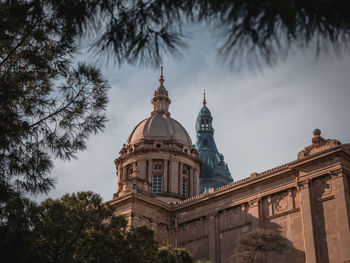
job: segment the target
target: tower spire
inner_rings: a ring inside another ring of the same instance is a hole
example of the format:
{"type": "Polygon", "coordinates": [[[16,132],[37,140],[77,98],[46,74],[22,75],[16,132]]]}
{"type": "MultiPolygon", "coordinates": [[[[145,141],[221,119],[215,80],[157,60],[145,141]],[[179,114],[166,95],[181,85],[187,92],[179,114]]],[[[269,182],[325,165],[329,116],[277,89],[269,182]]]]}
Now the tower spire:
{"type": "Polygon", "coordinates": [[[207,102],[206,101],[206,97],[205,88],[204,91],[204,95],[203,104],[205,107],[207,102]]]}
{"type": "Polygon", "coordinates": [[[163,86],[163,84],[165,80],[163,76],[163,66],[161,66],[160,69],[160,79],[159,80],[160,86],[163,86]]]}

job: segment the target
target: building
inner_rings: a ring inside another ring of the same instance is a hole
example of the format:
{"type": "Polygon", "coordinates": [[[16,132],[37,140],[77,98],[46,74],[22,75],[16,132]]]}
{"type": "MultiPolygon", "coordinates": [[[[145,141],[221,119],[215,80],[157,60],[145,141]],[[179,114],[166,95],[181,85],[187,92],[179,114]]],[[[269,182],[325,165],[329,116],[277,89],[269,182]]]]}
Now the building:
{"type": "Polygon", "coordinates": [[[212,123],[213,119],[211,113],[206,104],[205,91],[204,93],[203,106],[199,112],[196,122],[196,148],[199,154],[199,157],[202,162],[200,181],[199,187],[200,189],[200,193],[207,192],[211,188],[217,188],[228,184],[233,182],[228,166],[224,161],[224,157],[223,154],[220,154],[216,146],[214,138],[214,129],[212,123]]]}
{"type": "MultiPolygon", "coordinates": [[[[199,157],[205,142],[199,135],[196,148],[192,143],[190,136],[180,123],[170,117],[169,106],[171,102],[164,86],[164,78],[161,72],[160,83],[152,98],[153,109],[151,116],[140,122],[131,133],[119,156],[115,161],[118,178],[117,191],[108,203],[115,209],[116,214],[124,214],[132,226],[147,225],[155,231],[158,240],[176,247],[183,247],[189,250],[196,259],[207,259],[219,263],[233,262],[235,258],[234,250],[239,240],[249,232],[259,229],[275,231],[285,238],[288,246],[278,258],[269,257],[268,262],[350,262],[350,234],[349,230],[350,212],[350,144],[342,144],[336,140],[322,138],[320,130],[314,129],[312,143],[299,153],[296,160],[260,173],[253,173],[247,178],[216,188],[212,188],[201,194],[199,187],[202,162],[199,157]]],[[[207,129],[212,130],[210,113],[200,114],[197,123],[197,134],[203,130],[200,126],[202,117],[206,115],[209,119],[207,129]]],[[[225,179],[230,174],[224,163],[223,167],[225,179]]],[[[209,187],[206,181],[203,187],[209,187]]]]}

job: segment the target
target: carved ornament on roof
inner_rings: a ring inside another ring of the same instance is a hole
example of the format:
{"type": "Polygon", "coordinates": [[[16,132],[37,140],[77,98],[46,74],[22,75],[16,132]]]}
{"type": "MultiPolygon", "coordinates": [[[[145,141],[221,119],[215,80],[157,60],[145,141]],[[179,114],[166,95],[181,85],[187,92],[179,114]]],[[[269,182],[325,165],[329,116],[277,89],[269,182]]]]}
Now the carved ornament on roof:
{"type": "Polygon", "coordinates": [[[341,142],[335,139],[324,139],[321,135],[321,131],[318,129],[314,129],[313,132],[312,144],[311,145],[306,147],[305,149],[298,153],[298,159],[304,158],[313,154],[324,150],[330,148],[340,145],[341,145],[341,142]]]}

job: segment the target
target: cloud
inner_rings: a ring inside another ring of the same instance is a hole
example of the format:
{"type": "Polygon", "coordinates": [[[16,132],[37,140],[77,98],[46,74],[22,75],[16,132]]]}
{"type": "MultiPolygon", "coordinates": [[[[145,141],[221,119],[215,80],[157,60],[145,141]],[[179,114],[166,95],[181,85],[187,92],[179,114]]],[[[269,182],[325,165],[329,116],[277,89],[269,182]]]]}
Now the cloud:
{"type": "MultiPolygon", "coordinates": [[[[295,159],[298,152],[311,143],[312,132],[313,128],[320,128],[324,137],[336,138],[343,142],[349,142],[350,82],[350,57],[341,59],[324,56],[315,61],[313,53],[297,53],[273,69],[264,68],[262,73],[253,73],[247,70],[236,72],[216,63],[216,53],[198,34],[194,39],[194,45],[187,52],[184,60],[175,62],[169,59],[164,62],[165,84],[171,99],[170,112],[188,131],[194,143],[195,140],[195,121],[202,104],[202,92],[206,89],[208,106],[214,118],[215,138],[219,151],[224,155],[235,181],[248,176],[252,172],[260,172],[295,159]]],[[[52,176],[58,179],[56,187],[48,196],[57,197],[64,193],[85,190],[92,190],[102,195],[105,201],[111,199],[117,187],[114,159],[118,157],[119,151],[138,122],[149,116],[152,109],[151,100],[154,90],[158,86],[159,70],[126,66],[119,68],[104,65],[103,73],[110,82],[112,88],[109,95],[110,101],[107,111],[109,122],[106,127],[105,132],[90,138],[86,151],[79,154],[78,159],[70,162],[56,161],[52,176]]],[[[46,196],[39,196],[36,200],[42,200],[46,196]]]]}

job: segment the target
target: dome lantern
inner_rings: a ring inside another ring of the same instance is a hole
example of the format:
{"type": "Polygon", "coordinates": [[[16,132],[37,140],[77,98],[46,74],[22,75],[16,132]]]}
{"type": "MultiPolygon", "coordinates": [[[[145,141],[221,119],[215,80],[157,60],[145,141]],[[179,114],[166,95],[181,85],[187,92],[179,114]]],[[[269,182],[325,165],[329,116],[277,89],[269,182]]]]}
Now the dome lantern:
{"type": "Polygon", "coordinates": [[[155,90],[153,100],[152,98],[153,110],[151,116],[155,115],[156,114],[164,114],[170,117],[170,114],[168,110],[171,101],[168,96],[168,92],[164,86],[163,84],[165,80],[163,76],[163,66],[161,66],[160,71],[161,69],[159,83],[160,83],[159,87],[155,90]]]}

